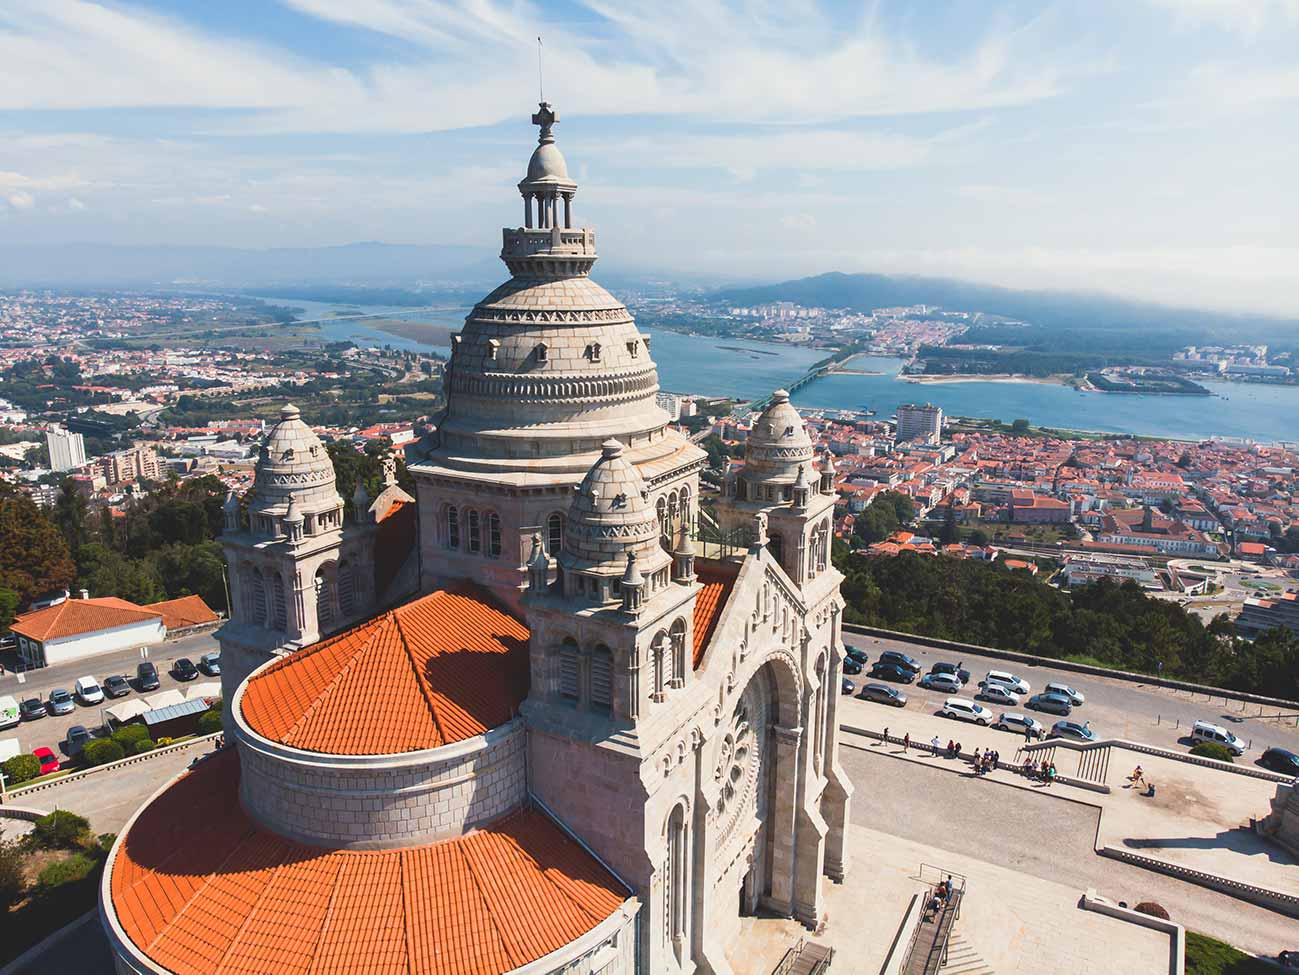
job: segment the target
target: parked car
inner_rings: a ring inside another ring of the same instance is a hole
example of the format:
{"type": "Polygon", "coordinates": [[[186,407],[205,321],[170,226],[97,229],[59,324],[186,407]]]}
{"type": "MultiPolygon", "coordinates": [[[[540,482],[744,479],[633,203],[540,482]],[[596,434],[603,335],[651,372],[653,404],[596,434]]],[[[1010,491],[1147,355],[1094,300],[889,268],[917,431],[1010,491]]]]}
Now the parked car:
{"type": "Polygon", "coordinates": [[[197,678],[199,674],[198,670],[190,659],[182,656],[173,662],[171,670],[173,677],[180,681],[188,681],[197,678]]]}
{"type": "Polygon", "coordinates": [[[1019,706],[1023,698],[1007,686],[999,683],[986,681],[980,684],[979,692],[975,695],[976,699],[985,700],[994,703],[1011,706],[1019,706]]]}
{"type": "Polygon", "coordinates": [[[1015,712],[1007,712],[1000,715],[993,727],[1003,731],[1010,731],[1036,739],[1042,739],[1047,731],[1040,721],[1030,716],[1015,712]]]}
{"type": "Polygon", "coordinates": [[[960,680],[962,684],[968,684],[972,679],[971,672],[960,665],[947,662],[937,662],[931,666],[930,673],[942,673],[953,674],[960,680]]]}
{"type": "Polygon", "coordinates": [[[893,681],[901,683],[911,683],[915,680],[917,672],[894,663],[878,662],[870,672],[869,677],[893,681]]]}
{"type": "Polygon", "coordinates": [[[142,691],[156,690],[161,686],[156,665],[149,661],[144,661],[137,665],[136,677],[138,689],[142,691]]]}
{"type": "Polygon", "coordinates": [[[917,659],[901,651],[887,650],[881,653],[876,664],[891,664],[909,670],[918,675],[921,669],[921,665],[917,659]]]}
{"type": "Polygon", "coordinates": [[[1098,740],[1096,734],[1090,729],[1089,724],[1080,724],[1070,721],[1059,721],[1054,724],[1048,737],[1057,738],[1064,738],[1087,742],[1098,740]]]}
{"type": "Polygon", "coordinates": [[[43,775],[58,771],[60,770],[60,763],[53,750],[46,746],[42,746],[33,750],[33,756],[40,762],[40,774],[43,775]]]}
{"type": "Polygon", "coordinates": [[[989,670],[986,676],[985,681],[1000,683],[1007,686],[1015,693],[1023,695],[1029,694],[1031,690],[1030,684],[1022,678],[1007,671],[995,670],[989,670]]]}
{"type": "Polygon", "coordinates": [[[858,675],[862,673],[863,668],[863,664],[851,658],[846,658],[843,662],[843,671],[845,674],[858,675]]]}
{"type": "Polygon", "coordinates": [[[92,738],[91,732],[83,725],[73,725],[68,729],[66,741],[66,753],[71,757],[79,756],[85,746],[92,738]]]}
{"type": "Polygon", "coordinates": [[[1190,736],[1194,742],[1212,742],[1224,745],[1234,756],[1242,756],[1247,749],[1246,743],[1226,729],[1206,721],[1195,721],[1192,727],[1190,736]]]}
{"type": "Polygon", "coordinates": [[[102,686],[105,694],[111,698],[116,698],[127,695],[132,691],[129,683],[125,677],[121,675],[112,675],[105,678],[102,686]]]}
{"type": "Polygon", "coordinates": [[[841,694],[850,695],[854,693],[856,686],[854,682],[847,678],[842,678],[841,683],[841,694]]]}
{"type": "Polygon", "coordinates": [[[21,720],[21,711],[18,701],[10,696],[2,696],[0,700],[0,728],[12,727],[19,724],[21,720]]]}
{"type": "Polygon", "coordinates": [[[220,651],[215,651],[201,655],[198,664],[198,668],[205,674],[209,676],[220,676],[221,671],[220,662],[220,651]]]}
{"type": "Polygon", "coordinates": [[[962,698],[953,697],[947,699],[938,713],[943,717],[973,722],[982,726],[987,726],[992,722],[993,716],[991,711],[974,701],[962,698]]]}
{"type": "Polygon", "coordinates": [[[54,715],[62,715],[70,713],[75,710],[75,700],[67,690],[62,688],[58,688],[51,691],[48,698],[48,712],[54,715]]]}
{"type": "Polygon", "coordinates": [[[918,682],[917,686],[937,690],[951,694],[958,693],[963,687],[962,683],[955,675],[947,673],[936,673],[932,672],[923,676],[918,682]]]}
{"type": "Polygon", "coordinates": [[[849,659],[853,660],[864,666],[868,662],[869,658],[867,652],[855,646],[845,646],[845,656],[849,659]]]}
{"type": "Polygon", "coordinates": [[[1272,771],[1294,776],[1299,776],[1299,754],[1284,748],[1272,747],[1267,749],[1257,761],[1259,765],[1272,771]]]}
{"type": "Polygon", "coordinates": [[[1029,700],[1028,707],[1045,712],[1065,716],[1071,715],[1072,705],[1069,699],[1059,695],[1049,694],[1036,694],[1029,700]]]}
{"type": "Polygon", "coordinates": [[[74,686],[76,695],[80,700],[82,704],[88,706],[103,703],[104,695],[96,679],[91,676],[84,676],[77,679],[74,686]]]}
{"type": "Polygon", "coordinates": [[[21,701],[19,706],[21,715],[23,720],[36,720],[46,717],[48,713],[45,703],[40,698],[28,698],[21,701]]]}
{"type": "Polygon", "coordinates": [[[866,684],[858,696],[864,701],[877,701],[881,704],[890,704],[896,708],[905,708],[907,704],[907,695],[895,687],[889,687],[889,684],[866,684]]]}
{"type": "Polygon", "coordinates": [[[1070,700],[1073,707],[1081,707],[1085,702],[1085,696],[1070,686],[1059,682],[1048,682],[1043,689],[1043,693],[1056,694],[1064,697],[1070,700]]]}
{"type": "Polygon", "coordinates": [[[905,693],[899,689],[883,684],[867,684],[862,689],[859,695],[861,699],[873,701],[898,707],[905,707],[908,699],[905,693]]]}

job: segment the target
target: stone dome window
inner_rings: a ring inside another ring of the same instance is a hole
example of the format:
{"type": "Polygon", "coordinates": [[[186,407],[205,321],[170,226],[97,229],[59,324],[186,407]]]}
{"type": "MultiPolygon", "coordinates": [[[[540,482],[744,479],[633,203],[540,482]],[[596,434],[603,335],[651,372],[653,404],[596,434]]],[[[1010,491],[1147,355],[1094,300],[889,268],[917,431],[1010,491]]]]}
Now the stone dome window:
{"type": "Polygon", "coordinates": [[[534,358],[537,363],[544,363],[548,361],[548,347],[543,343],[538,343],[534,349],[534,358]]]}
{"type": "Polygon", "coordinates": [[[487,349],[486,356],[487,360],[493,362],[497,361],[498,354],[500,343],[497,339],[489,339],[487,343],[487,349]]]}
{"type": "Polygon", "coordinates": [[[588,359],[593,362],[601,361],[601,345],[598,343],[593,343],[587,346],[586,353],[588,359]]]}

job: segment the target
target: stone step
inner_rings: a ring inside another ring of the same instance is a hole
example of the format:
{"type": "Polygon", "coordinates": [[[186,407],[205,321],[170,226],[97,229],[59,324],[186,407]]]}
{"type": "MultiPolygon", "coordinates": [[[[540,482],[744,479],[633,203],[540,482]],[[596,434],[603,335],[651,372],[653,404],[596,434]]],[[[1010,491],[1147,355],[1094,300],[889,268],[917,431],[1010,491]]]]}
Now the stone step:
{"type": "Polygon", "coordinates": [[[939,970],[941,975],[995,975],[994,970],[988,966],[976,949],[958,932],[953,932],[948,948],[947,962],[939,970]]]}

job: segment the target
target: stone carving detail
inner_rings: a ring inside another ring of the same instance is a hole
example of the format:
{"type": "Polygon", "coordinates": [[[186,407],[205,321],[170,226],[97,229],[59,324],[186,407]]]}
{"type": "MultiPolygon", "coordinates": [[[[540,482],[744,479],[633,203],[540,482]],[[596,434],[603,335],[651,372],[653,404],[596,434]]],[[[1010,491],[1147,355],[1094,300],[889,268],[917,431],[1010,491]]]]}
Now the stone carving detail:
{"type": "Polygon", "coordinates": [[[718,851],[726,846],[733,837],[747,839],[753,829],[736,829],[743,823],[747,824],[761,815],[758,784],[766,762],[770,736],[769,699],[764,679],[759,678],[751,680],[738,700],[729,725],[720,740],[718,760],[714,772],[714,779],[720,793],[712,811],[718,823],[718,851]]]}
{"type": "Polygon", "coordinates": [[[524,312],[478,306],[467,319],[483,322],[500,322],[513,323],[534,322],[542,324],[596,323],[603,322],[632,323],[633,319],[625,307],[568,311],[534,311],[524,312]]]}

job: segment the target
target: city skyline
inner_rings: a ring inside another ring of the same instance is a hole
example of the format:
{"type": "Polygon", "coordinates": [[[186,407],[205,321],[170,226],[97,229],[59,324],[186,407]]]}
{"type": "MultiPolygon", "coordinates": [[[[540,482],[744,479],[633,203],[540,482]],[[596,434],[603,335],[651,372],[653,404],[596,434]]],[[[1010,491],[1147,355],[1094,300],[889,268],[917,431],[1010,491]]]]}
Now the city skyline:
{"type": "Polygon", "coordinates": [[[501,193],[522,175],[504,161],[518,148],[517,125],[537,98],[537,34],[545,37],[545,95],[563,115],[565,144],[580,150],[581,214],[590,225],[619,228],[603,245],[617,266],[679,271],[659,248],[665,224],[691,224],[690,268],[719,276],[769,278],[833,270],[950,275],[1011,286],[1107,291],[1180,304],[1293,313],[1287,278],[1299,255],[1293,232],[1299,196],[1287,176],[1295,162],[1293,103],[1299,96],[1299,6],[1290,0],[1166,0],[1088,6],[1004,4],[988,11],[954,4],[908,10],[896,5],[798,4],[774,12],[760,5],[459,4],[396,0],[359,9],[338,0],[289,0],[276,4],[103,4],[17,0],[0,13],[0,52],[22,82],[0,96],[0,229],[11,242],[305,246],[372,240],[495,247],[487,228],[519,220],[501,193]]]}

